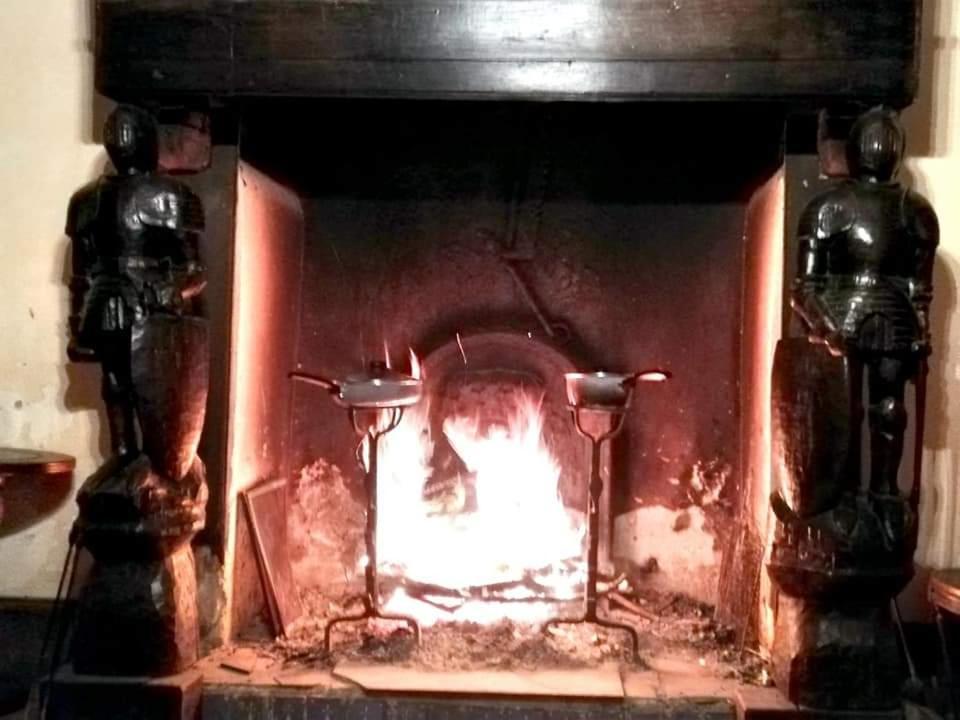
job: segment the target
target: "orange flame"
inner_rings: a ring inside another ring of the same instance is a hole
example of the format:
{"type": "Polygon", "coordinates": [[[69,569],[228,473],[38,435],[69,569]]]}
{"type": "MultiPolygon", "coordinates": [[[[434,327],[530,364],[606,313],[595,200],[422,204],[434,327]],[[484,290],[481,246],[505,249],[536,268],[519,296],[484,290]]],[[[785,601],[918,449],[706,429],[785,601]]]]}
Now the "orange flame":
{"type": "Polygon", "coordinates": [[[421,365],[417,356],[412,349],[409,349],[410,363],[410,376],[417,379],[422,379],[422,370],[421,365]]]}
{"type": "MultiPolygon", "coordinates": [[[[422,379],[422,368],[419,359],[411,347],[408,349],[410,364],[410,377],[417,379],[422,379]]],[[[387,369],[393,369],[388,340],[384,339],[383,344],[384,364],[387,369]]]]}
{"type": "MultiPolygon", "coordinates": [[[[543,435],[542,400],[517,389],[510,398],[506,422],[483,427],[479,417],[453,416],[444,419],[441,431],[467,471],[448,478],[434,477],[433,455],[437,444],[431,434],[429,402],[409,410],[400,425],[381,440],[379,462],[379,516],[377,539],[381,572],[455,590],[518,581],[535,572],[544,602],[502,603],[474,600],[464,602],[448,613],[396,591],[385,603],[388,609],[414,615],[425,624],[441,621],[495,622],[505,618],[529,622],[541,621],[553,613],[556,599],[575,599],[583,582],[584,517],[564,507],[559,492],[560,465],[547,447],[543,435]],[[462,496],[439,515],[434,504],[424,498],[424,487],[430,480],[452,484],[462,496]],[[462,501],[470,486],[476,501],[468,508],[462,501]]],[[[419,372],[418,363],[412,363],[412,372],[419,372]]]]}

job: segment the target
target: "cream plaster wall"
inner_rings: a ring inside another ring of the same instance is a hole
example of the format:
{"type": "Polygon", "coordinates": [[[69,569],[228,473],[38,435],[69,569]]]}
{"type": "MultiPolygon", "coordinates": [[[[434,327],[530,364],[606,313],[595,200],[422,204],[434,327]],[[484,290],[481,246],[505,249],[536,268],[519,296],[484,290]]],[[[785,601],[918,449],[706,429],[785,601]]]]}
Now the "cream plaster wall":
{"type": "Polygon", "coordinates": [[[923,68],[920,92],[916,103],[905,114],[908,136],[908,153],[914,156],[906,166],[915,188],[930,199],[940,218],[941,242],[935,273],[935,297],[932,315],[935,351],[930,363],[923,501],[921,516],[921,542],[917,557],[921,563],[935,568],[960,564],[960,492],[958,486],[960,467],[960,131],[960,4],[954,0],[925,0],[923,68]]]}
{"type": "MultiPolygon", "coordinates": [[[[67,368],[65,362],[67,294],[63,283],[67,244],[63,232],[66,202],[73,190],[95,176],[102,162],[102,151],[91,140],[92,89],[88,42],[89,20],[85,2],[78,0],[3,0],[0,4],[0,244],[0,445],[60,450],[78,457],[76,478],[84,478],[99,462],[96,399],[98,377],[94,368],[67,368]]],[[[71,497],[57,514],[17,534],[0,539],[0,596],[53,596],[74,511],[71,497]]]]}
{"type": "MultiPolygon", "coordinates": [[[[0,3],[0,33],[3,39],[0,69],[0,307],[0,444],[61,450],[78,456],[76,478],[84,478],[100,461],[96,368],[67,366],[65,358],[67,296],[63,282],[67,245],[62,230],[67,199],[74,189],[96,175],[103,162],[101,149],[92,141],[92,89],[89,50],[90,20],[86,2],[79,0],[5,0],[0,3]]],[[[960,12],[960,4],[951,0],[928,0],[925,16],[924,77],[918,104],[907,113],[911,150],[917,156],[907,165],[917,188],[931,199],[941,218],[943,238],[938,268],[934,322],[937,348],[931,368],[926,495],[920,560],[935,566],[960,563],[960,496],[955,488],[960,464],[960,316],[956,315],[960,282],[960,12]]],[[[51,596],[55,589],[74,506],[69,502],[54,516],[15,535],[0,539],[0,596],[51,596]]]]}

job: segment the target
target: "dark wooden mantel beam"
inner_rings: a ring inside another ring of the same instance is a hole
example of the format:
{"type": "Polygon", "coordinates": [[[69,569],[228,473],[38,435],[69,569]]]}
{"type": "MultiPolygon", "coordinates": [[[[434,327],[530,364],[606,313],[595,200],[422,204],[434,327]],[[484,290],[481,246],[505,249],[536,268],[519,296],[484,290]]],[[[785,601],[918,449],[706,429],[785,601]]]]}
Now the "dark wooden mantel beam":
{"type": "Polygon", "coordinates": [[[819,103],[847,100],[906,104],[912,99],[917,80],[916,54],[919,0],[97,0],[97,84],[102,93],[121,99],[204,96],[216,101],[265,96],[477,97],[531,99],[698,99],[795,101],[819,103]]]}

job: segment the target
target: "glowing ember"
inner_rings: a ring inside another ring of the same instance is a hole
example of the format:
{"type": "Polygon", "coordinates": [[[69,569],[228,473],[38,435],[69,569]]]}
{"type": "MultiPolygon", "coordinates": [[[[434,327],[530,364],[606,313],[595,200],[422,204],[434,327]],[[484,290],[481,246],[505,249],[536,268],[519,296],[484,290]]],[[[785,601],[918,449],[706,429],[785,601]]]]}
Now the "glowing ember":
{"type": "MultiPolygon", "coordinates": [[[[383,588],[387,589],[386,609],[416,615],[425,625],[438,621],[496,622],[505,618],[530,622],[542,621],[556,611],[555,602],[579,598],[583,585],[584,517],[564,507],[559,493],[560,465],[544,443],[542,400],[518,389],[508,398],[504,422],[483,424],[478,416],[453,416],[443,420],[443,439],[431,437],[429,402],[409,409],[400,425],[381,440],[379,460],[379,516],[377,542],[383,588]],[[442,507],[424,496],[428,481],[453,488],[442,507]],[[434,455],[441,440],[460,458],[451,471],[449,463],[435,466],[434,455]]],[[[420,373],[413,357],[413,373],[420,373]]]]}

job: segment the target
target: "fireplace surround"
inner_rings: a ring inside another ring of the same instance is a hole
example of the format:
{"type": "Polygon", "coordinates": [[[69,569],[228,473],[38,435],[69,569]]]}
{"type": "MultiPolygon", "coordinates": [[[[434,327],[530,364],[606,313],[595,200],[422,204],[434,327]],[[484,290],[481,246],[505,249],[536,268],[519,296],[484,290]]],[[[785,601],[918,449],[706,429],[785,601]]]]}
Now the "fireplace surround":
{"type": "MultiPolygon", "coordinates": [[[[797,219],[807,201],[846,172],[843,142],[855,118],[872,106],[904,107],[915,92],[918,3],[866,0],[604,2],[503,0],[343,3],[265,0],[97,0],[97,89],[112,99],[149,108],[161,122],[161,167],[186,181],[206,207],[207,223],[200,249],[209,280],[201,302],[210,327],[210,386],[199,454],[207,465],[207,525],[199,540],[219,559],[223,600],[203,623],[208,646],[254,637],[264,604],[251,537],[238,509],[238,493],[264,481],[288,477],[292,512],[291,557],[299,589],[343,599],[362,585],[363,557],[357,538],[364,493],[353,430],[322,390],[290,381],[293,370],[343,377],[376,359],[409,371],[408,350],[415,352],[431,402],[420,419],[436,460],[443,451],[457,467],[443,474],[434,462],[413,508],[380,502],[379,554],[403,569],[395,577],[434,584],[438,576],[409,571],[457,536],[438,534],[406,542],[420,527],[458,525],[466,548],[485,543],[461,528],[481,505],[482,477],[444,424],[453,416],[475,420],[473,440],[506,423],[504,409],[516,395],[533,398],[543,423],[539,437],[556,464],[554,510],[583,532],[590,452],[570,421],[562,378],[569,371],[668,369],[671,382],[638,389],[621,433],[602,453],[601,574],[715,608],[718,622],[731,626],[735,645],[768,651],[774,640],[779,595],[763,568],[771,532],[771,376],[776,340],[797,332],[788,304],[799,250],[797,219]],[[327,515],[311,512],[305,497],[336,478],[355,517],[324,499],[327,515]],[[343,536],[315,540],[334,519],[343,536]]],[[[500,523],[483,525],[505,548],[488,560],[499,568],[527,544],[541,495],[499,507],[500,523]]],[[[456,621],[485,617],[496,604],[478,601],[456,621]]],[[[435,618],[427,604],[412,602],[419,619],[435,618]]],[[[550,565],[572,558],[546,553],[550,565]]],[[[401,451],[387,447],[388,464],[401,451]]]]}

